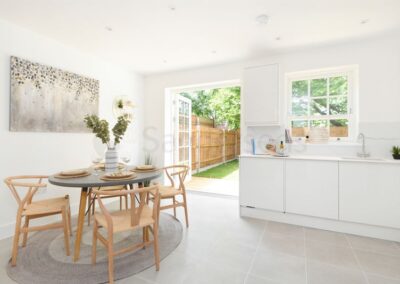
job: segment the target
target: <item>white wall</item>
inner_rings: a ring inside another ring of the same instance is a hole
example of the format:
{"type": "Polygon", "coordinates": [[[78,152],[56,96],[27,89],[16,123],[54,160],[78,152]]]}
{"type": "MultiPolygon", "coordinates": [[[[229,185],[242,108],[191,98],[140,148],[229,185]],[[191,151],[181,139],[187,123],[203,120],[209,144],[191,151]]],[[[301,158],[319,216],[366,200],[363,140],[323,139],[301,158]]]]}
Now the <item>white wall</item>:
{"type": "MultiPolygon", "coordinates": [[[[143,159],[141,152],[143,123],[143,78],[125,69],[97,59],[65,46],[55,41],[5,22],[0,21],[0,153],[0,178],[3,179],[7,176],[26,174],[51,174],[61,170],[85,167],[90,165],[95,149],[96,141],[93,134],[55,133],[33,133],[9,132],[10,62],[11,54],[31,61],[49,65],[100,80],[100,99],[99,114],[110,121],[114,120],[111,104],[115,95],[126,95],[131,97],[137,106],[135,110],[135,119],[120,147],[131,151],[133,164],[143,159]]],[[[2,184],[0,194],[0,239],[13,233],[16,210],[16,204],[6,186],[2,184]]],[[[37,199],[69,193],[72,199],[73,213],[77,213],[79,189],[62,189],[49,186],[46,192],[37,195],[37,199]]]]}
{"type": "MultiPolygon", "coordinates": [[[[366,133],[369,138],[367,142],[370,150],[374,155],[390,157],[389,147],[394,144],[400,144],[400,37],[398,33],[356,42],[303,50],[296,52],[291,52],[238,63],[222,65],[206,68],[201,68],[148,76],[145,79],[145,127],[150,135],[151,139],[145,139],[147,150],[152,151],[154,156],[162,159],[165,145],[164,128],[164,101],[166,89],[191,85],[197,85],[222,81],[236,80],[241,78],[241,72],[244,67],[274,63],[279,63],[281,76],[280,91],[282,103],[281,108],[282,115],[286,114],[285,105],[285,89],[284,74],[292,72],[358,64],[359,68],[359,130],[366,133]]],[[[357,151],[359,146],[349,147],[329,147],[311,146],[301,151],[313,154],[336,154],[341,155],[353,154],[357,151]]],[[[252,132],[254,136],[261,135],[269,131],[267,128],[261,128],[252,132]]]]}

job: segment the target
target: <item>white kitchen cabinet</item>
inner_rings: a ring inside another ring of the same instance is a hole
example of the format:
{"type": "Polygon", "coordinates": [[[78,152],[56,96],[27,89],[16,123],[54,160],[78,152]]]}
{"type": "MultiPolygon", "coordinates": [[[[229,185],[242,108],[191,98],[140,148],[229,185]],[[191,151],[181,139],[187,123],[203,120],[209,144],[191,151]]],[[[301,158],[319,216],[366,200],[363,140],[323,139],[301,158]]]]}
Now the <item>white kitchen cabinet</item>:
{"type": "Polygon", "coordinates": [[[373,163],[351,162],[340,162],[339,167],[339,213],[340,220],[387,227],[400,228],[400,169],[399,165],[373,163]]]}
{"type": "Polygon", "coordinates": [[[243,96],[243,107],[244,119],[246,126],[256,126],[279,125],[279,69],[277,64],[272,64],[270,65],[246,68],[243,75],[243,88],[242,92],[243,96]]]}
{"type": "Polygon", "coordinates": [[[276,159],[252,158],[242,158],[240,160],[240,193],[239,195],[240,205],[283,212],[284,192],[284,161],[276,159]]]}
{"type": "Polygon", "coordinates": [[[286,212],[324,218],[338,219],[338,161],[316,161],[294,160],[287,160],[285,169],[286,201],[286,212]]]}

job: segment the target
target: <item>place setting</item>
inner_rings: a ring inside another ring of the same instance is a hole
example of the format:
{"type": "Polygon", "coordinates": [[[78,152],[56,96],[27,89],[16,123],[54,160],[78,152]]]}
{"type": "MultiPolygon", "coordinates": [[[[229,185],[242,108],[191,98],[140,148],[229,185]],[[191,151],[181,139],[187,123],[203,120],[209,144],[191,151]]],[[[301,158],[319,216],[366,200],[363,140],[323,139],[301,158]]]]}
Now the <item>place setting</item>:
{"type": "Polygon", "coordinates": [[[78,178],[85,177],[91,175],[91,172],[87,169],[78,169],[74,170],[70,170],[62,171],[54,175],[54,177],[61,179],[65,179],[78,178]]]}
{"type": "Polygon", "coordinates": [[[130,171],[140,173],[145,173],[158,171],[161,170],[153,165],[141,165],[133,167],[130,171]]]}
{"type": "Polygon", "coordinates": [[[131,171],[120,171],[122,172],[118,172],[106,173],[99,178],[102,180],[107,181],[124,180],[128,180],[133,179],[138,176],[137,175],[137,174],[131,171]]]}

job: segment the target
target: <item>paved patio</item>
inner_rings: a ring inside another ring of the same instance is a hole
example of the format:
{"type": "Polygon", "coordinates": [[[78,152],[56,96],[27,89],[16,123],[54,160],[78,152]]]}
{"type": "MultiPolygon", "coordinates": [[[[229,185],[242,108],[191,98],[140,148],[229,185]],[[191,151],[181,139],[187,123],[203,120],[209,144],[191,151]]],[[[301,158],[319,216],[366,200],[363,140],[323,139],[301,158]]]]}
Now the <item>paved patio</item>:
{"type": "Polygon", "coordinates": [[[234,196],[238,196],[239,192],[239,170],[236,170],[229,175],[222,179],[215,179],[199,177],[192,177],[190,181],[186,182],[186,189],[201,192],[226,195],[234,196]]]}

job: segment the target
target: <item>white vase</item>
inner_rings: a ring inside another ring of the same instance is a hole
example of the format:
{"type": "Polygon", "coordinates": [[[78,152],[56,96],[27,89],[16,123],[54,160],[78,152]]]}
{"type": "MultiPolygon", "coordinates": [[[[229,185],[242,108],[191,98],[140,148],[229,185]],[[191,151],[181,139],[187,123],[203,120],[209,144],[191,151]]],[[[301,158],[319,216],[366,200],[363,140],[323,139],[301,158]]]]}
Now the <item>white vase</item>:
{"type": "Polygon", "coordinates": [[[117,171],[118,167],[118,153],[115,148],[108,148],[105,155],[105,171],[108,172],[113,172],[117,171]]]}

